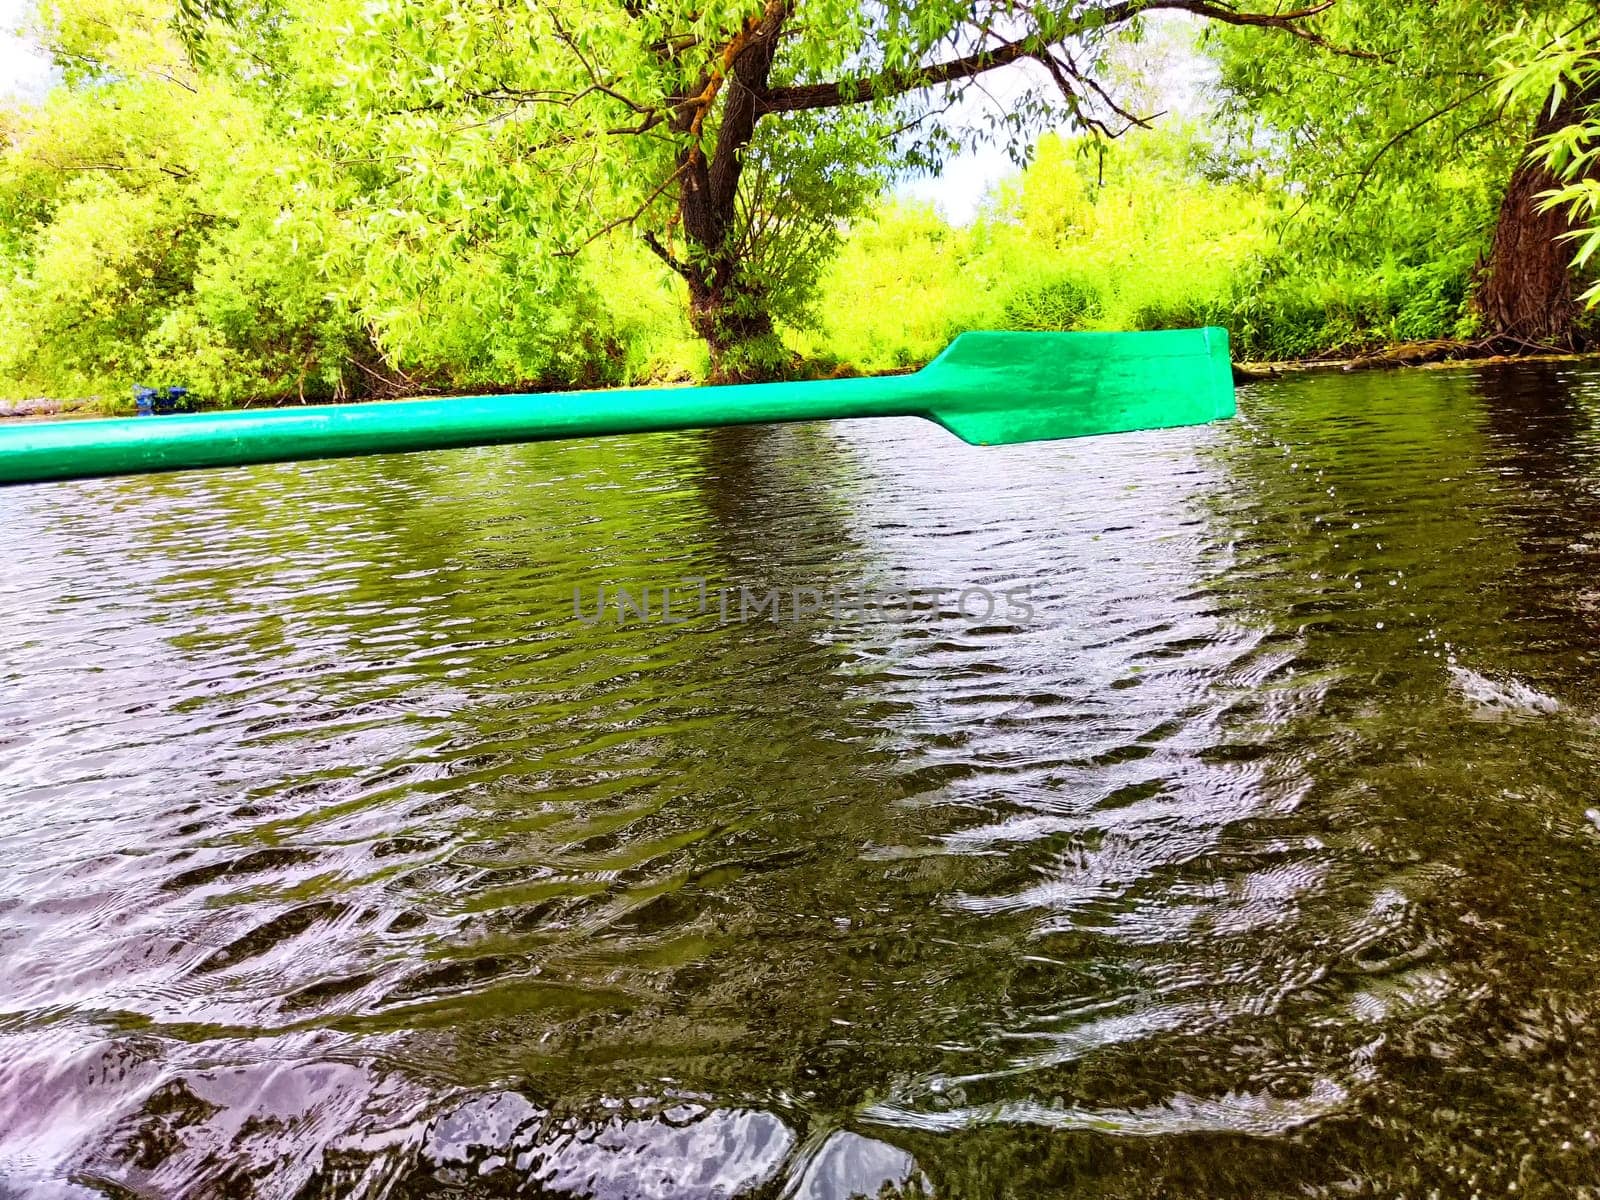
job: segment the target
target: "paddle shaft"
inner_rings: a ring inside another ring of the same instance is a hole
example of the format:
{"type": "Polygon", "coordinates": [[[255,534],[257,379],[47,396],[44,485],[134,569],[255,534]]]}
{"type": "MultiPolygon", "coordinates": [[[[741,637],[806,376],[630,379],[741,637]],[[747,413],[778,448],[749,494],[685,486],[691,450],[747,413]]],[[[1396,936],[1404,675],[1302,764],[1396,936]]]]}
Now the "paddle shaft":
{"type": "Polygon", "coordinates": [[[44,422],[0,429],[0,484],[146,473],[291,460],[330,458],[740,424],[920,414],[914,376],[812,382],[692,388],[645,389],[397,401],[129,418],[44,422]]]}
{"type": "Polygon", "coordinates": [[[133,418],[25,423],[0,429],[0,484],[70,479],[730,425],[865,417],[920,416],[935,420],[971,444],[988,445],[1195,424],[1232,416],[1234,400],[1226,332],[1218,328],[1131,333],[968,333],[957,338],[934,362],[912,375],[696,388],[632,389],[329,405],[133,418]]]}

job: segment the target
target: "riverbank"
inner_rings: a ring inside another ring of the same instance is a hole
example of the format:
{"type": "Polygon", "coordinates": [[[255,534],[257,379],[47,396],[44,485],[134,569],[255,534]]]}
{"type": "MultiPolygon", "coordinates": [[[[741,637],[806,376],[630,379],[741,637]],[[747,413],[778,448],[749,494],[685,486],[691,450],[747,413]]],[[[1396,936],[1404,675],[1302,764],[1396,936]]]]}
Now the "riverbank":
{"type": "MultiPolygon", "coordinates": [[[[1235,382],[1242,384],[1304,374],[1411,369],[1440,370],[1502,364],[1569,363],[1600,362],[1600,352],[1507,354],[1475,353],[1473,344],[1433,342],[1399,344],[1371,354],[1353,357],[1275,361],[1241,361],[1234,364],[1235,382]]],[[[132,415],[132,403],[98,396],[57,400],[44,397],[0,402],[0,420],[15,419],[132,415]]],[[[845,365],[814,363],[796,377],[815,379],[908,374],[916,368],[864,373],[845,365]]],[[[413,394],[391,394],[379,397],[361,397],[357,400],[433,399],[491,394],[481,389],[454,393],[420,390],[413,394]]],[[[259,400],[238,407],[290,408],[306,403],[293,397],[274,400],[259,400]]],[[[694,385],[682,380],[638,385],[652,387],[694,385]]],[[[570,389],[543,386],[529,390],[556,392],[570,389]]]]}
{"type": "MultiPolygon", "coordinates": [[[[93,397],[59,400],[41,397],[10,401],[0,400],[0,419],[13,418],[17,419],[56,416],[104,414],[109,410],[108,402],[100,397],[93,397]]],[[[131,411],[132,405],[130,401],[128,407],[131,411]]]]}
{"type": "Polygon", "coordinates": [[[1600,352],[1544,353],[1535,352],[1515,354],[1491,353],[1470,343],[1426,342],[1398,344],[1370,354],[1351,357],[1264,362],[1235,362],[1236,383],[1254,382],[1283,376],[1328,372],[1349,372],[1412,369],[1443,370],[1502,364],[1568,363],[1600,362],[1600,352]]]}

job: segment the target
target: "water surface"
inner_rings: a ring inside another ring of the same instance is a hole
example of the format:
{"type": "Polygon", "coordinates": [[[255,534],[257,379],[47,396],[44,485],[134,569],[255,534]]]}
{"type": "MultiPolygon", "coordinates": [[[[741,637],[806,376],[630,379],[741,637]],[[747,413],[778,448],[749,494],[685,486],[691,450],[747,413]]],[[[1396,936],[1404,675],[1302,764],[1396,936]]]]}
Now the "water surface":
{"type": "Polygon", "coordinates": [[[79,1197],[568,1196],[576,1197],[1129,1196],[1568,1195],[1600,1176],[1600,440],[1600,373],[1564,367],[1302,379],[1247,388],[1231,425],[979,451],[913,421],[764,428],[280,466],[6,490],[0,506],[0,1194],[79,1197]],[[725,621],[714,603],[682,623],[594,615],[596,590],[689,581],[758,592],[871,585],[946,592],[919,606],[725,621]],[[965,588],[1025,589],[1033,619],[959,601],[965,588]]]}

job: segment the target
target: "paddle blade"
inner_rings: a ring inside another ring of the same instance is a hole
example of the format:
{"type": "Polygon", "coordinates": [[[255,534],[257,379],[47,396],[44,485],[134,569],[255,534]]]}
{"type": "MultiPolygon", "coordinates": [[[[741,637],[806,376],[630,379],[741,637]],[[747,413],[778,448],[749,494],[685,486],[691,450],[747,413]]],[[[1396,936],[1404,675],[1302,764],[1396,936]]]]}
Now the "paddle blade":
{"type": "Polygon", "coordinates": [[[914,378],[926,400],[925,414],[972,445],[996,445],[1198,424],[1231,417],[1235,412],[1234,387],[1226,330],[1218,328],[1145,332],[1020,333],[982,332],[963,334],[914,378]]]}

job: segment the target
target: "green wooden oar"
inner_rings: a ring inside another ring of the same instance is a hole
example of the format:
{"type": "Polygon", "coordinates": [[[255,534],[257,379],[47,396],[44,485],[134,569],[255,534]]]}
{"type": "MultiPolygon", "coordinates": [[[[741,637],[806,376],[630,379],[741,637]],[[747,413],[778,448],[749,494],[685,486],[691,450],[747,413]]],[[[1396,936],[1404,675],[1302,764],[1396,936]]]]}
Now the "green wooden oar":
{"type": "Polygon", "coordinates": [[[919,416],[934,420],[972,444],[991,445],[1195,424],[1231,416],[1236,411],[1226,331],[1210,329],[1136,333],[970,333],[962,335],[923,370],[904,376],[695,388],[639,389],[368,403],[135,418],[24,423],[0,429],[0,483],[17,483],[738,424],[880,416],[919,416]]]}

